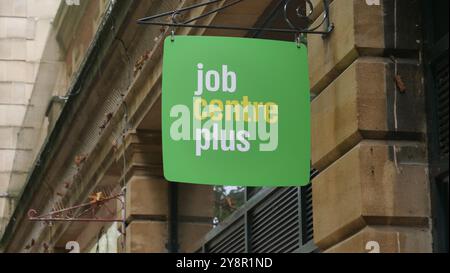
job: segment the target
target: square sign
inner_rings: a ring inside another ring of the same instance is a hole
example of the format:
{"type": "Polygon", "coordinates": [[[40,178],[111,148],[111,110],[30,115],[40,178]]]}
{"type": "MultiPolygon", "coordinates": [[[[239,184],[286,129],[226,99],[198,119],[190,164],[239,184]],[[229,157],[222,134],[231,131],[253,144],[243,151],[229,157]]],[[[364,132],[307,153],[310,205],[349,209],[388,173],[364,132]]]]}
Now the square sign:
{"type": "Polygon", "coordinates": [[[305,46],[298,47],[294,42],[239,38],[188,36],[176,36],[173,41],[169,38],[165,40],[164,51],[162,94],[162,124],[164,176],[168,181],[215,185],[254,186],[280,187],[285,186],[301,186],[309,183],[310,169],[310,101],[307,58],[307,52],[305,46]]]}

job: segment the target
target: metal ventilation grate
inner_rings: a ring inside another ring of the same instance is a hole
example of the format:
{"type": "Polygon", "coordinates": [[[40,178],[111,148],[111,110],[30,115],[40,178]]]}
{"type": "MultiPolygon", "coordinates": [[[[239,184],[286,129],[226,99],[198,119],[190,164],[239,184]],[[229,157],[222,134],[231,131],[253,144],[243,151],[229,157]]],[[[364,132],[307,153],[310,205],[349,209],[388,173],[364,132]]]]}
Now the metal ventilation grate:
{"type": "Polygon", "coordinates": [[[245,228],[244,219],[241,219],[235,222],[221,233],[217,235],[217,236],[207,243],[206,247],[206,251],[210,253],[245,253],[245,228]]]}
{"type": "MultiPolygon", "coordinates": [[[[249,200],[238,210],[224,222],[210,232],[207,236],[205,242],[199,252],[222,253],[270,253],[315,252],[316,248],[313,241],[313,230],[312,185],[306,187],[276,188],[261,188],[256,195],[249,200]]],[[[318,173],[312,172],[311,179],[318,173]]]]}
{"type": "Polygon", "coordinates": [[[312,186],[310,185],[301,189],[302,195],[301,202],[302,200],[302,206],[301,204],[303,218],[302,225],[302,230],[303,240],[304,242],[308,242],[313,240],[313,213],[312,192],[312,186]]]}
{"type": "Polygon", "coordinates": [[[262,202],[250,212],[251,226],[251,250],[255,253],[293,252],[299,248],[299,233],[300,223],[299,218],[298,195],[299,192],[297,188],[278,188],[262,202]]]}
{"type": "MultiPolygon", "coordinates": [[[[317,249],[313,241],[313,221],[312,184],[305,187],[275,188],[258,188],[249,200],[240,208],[235,212],[224,222],[214,229],[207,235],[204,243],[197,253],[205,252],[214,253],[290,253],[295,252],[306,253],[315,252],[317,249]]],[[[311,169],[310,179],[313,180],[318,174],[317,170],[311,169]]]]}
{"type": "Polygon", "coordinates": [[[448,53],[446,55],[435,67],[435,85],[437,93],[437,106],[439,134],[439,148],[441,157],[449,157],[449,76],[448,57],[448,53]]]}

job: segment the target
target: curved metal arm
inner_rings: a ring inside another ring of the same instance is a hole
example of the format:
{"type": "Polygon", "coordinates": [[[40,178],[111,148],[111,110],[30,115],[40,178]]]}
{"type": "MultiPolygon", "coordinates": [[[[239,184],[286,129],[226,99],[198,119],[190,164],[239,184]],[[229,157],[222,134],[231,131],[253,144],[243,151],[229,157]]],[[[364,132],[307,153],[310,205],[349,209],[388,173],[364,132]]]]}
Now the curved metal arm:
{"type": "Polygon", "coordinates": [[[306,8],[302,13],[300,5],[295,9],[297,17],[302,20],[306,20],[308,25],[304,28],[299,28],[294,25],[289,17],[288,12],[290,4],[292,0],[286,0],[286,2],[283,10],[284,18],[286,22],[290,28],[298,31],[298,33],[310,33],[315,31],[325,25],[325,31],[329,33],[333,30],[334,26],[330,23],[329,8],[329,0],[323,0],[324,11],[323,18],[316,26],[312,26],[313,22],[312,16],[314,12],[314,6],[311,0],[304,0],[306,8]]]}
{"type": "Polygon", "coordinates": [[[209,2],[205,2],[163,13],[156,15],[143,18],[137,21],[138,24],[143,24],[163,26],[176,27],[202,28],[207,29],[223,29],[228,30],[247,31],[289,33],[299,34],[303,33],[308,34],[316,34],[327,35],[333,31],[334,27],[330,21],[329,8],[329,0],[323,0],[324,10],[323,18],[316,26],[310,26],[313,22],[311,16],[314,11],[314,6],[310,0],[303,0],[306,6],[309,10],[302,11],[300,5],[296,7],[295,12],[297,17],[307,22],[307,27],[301,28],[296,26],[289,17],[288,12],[292,6],[292,0],[281,0],[284,2],[284,6],[283,10],[284,18],[289,28],[283,28],[247,27],[242,27],[227,25],[204,25],[194,24],[193,22],[210,15],[216,13],[243,2],[244,0],[236,0],[221,7],[212,10],[193,18],[188,19],[184,22],[180,22],[175,18],[178,16],[182,16],[184,13],[197,8],[217,3],[223,0],[210,0],[209,2]],[[172,18],[167,21],[155,21],[156,19],[160,19],[169,16],[172,18]],[[319,30],[322,26],[325,30],[319,30]]]}

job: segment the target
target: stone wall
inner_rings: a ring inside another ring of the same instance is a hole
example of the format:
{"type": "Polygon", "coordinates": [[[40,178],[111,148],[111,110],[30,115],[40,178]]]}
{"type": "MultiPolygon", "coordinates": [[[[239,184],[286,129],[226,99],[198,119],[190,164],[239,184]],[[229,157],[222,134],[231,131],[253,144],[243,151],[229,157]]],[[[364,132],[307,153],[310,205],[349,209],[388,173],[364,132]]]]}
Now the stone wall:
{"type": "Polygon", "coordinates": [[[24,128],[22,125],[27,109],[32,106],[29,102],[33,89],[52,21],[60,2],[52,0],[1,0],[0,5],[0,238],[11,209],[11,200],[8,196],[8,187],[12,171],[16,175],[26,176],[27,170],[13,169],[14,160],[25,157],[32,148],[25,145],[18,145],[17,140],[18,133],[25,130],[30,130],[34,128],[24,128]]]}
{"type": "Polygon", "coordinates": [[[324,252],[431,252],[429,182],[425,139],[426,131],[424,96],[420,58],[420,1],[378,1],[341,0],[330,3],[331,21],[335,24],[335,31],[326,39],[311,35],[308,39],[311,87],[315,98],[312,103],[312,165],[322,173],[313,180],[314,231],[316,245],[324,252]]]}

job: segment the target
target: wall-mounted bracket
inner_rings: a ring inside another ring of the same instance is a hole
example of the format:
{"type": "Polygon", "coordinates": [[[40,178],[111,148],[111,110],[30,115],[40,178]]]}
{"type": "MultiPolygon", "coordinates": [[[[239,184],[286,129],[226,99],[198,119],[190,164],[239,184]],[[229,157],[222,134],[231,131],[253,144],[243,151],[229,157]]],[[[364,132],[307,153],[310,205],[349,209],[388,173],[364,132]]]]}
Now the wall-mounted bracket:
{"type": "Polygon", "coordinates": [[[108,203],[119,201],[123,209],[125,206],[124,193],[115,194],[111,194],[107,192],[98,192],[90,195],[90,202],[79,205],[66,208],[61,207],[61,205],[56,205],[54,209],[49,213],[39,216],[37,211],[33,209],[28,211],[28,217],[30,221],[51,223],[56,222],[123,222],[124,218],[108,218],[96,217],[97,212],[101,209],[105,209],[109,214],[114,215],[116,210],[112,210],[108,207],[108,203]]]}
{"type": "Polygon", "coordinates": [[[314,11],[314,6],[310,0],[300,0],[305,2],[304,5],[295,5],[292,0],[282,0],[283,12],[284,18],[289,28],[276,28],[254,27],[241,27],[229,25],[204,25],[196,24],[193,22],[210,15],[227,9],[238,4],[249,0],[235,0],[225,4],[222,6],[206,12],[198,16],[181,21],[180,17],[184,17],[185,13],[194,9],[217,3],[224,0],[212,0],[171,11],[155,15],[139,19],[137,22],[139,24],[186,28],[219,29],[240,31],[271,32],[285,33],[302,34],[319,34],[325,37],[333,31],[334,27],[330,20],[329,4],[329,0],[323,0],[323,5],[324,9],[323,18],[320,22],[315,25],[312,19],[310,18],[314,11]],[[288,17],[293,13],[299,18],[307,21],[307,27],[299,27],[294,24],[291,18],[288,17]],[[291,12],[293,8],[296,12],[291,12]]]}

